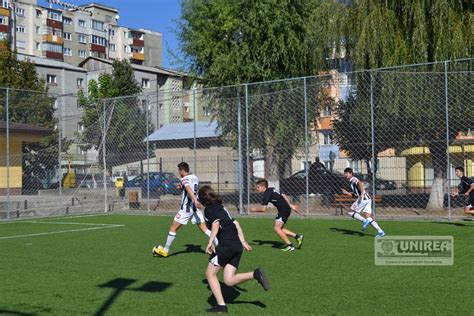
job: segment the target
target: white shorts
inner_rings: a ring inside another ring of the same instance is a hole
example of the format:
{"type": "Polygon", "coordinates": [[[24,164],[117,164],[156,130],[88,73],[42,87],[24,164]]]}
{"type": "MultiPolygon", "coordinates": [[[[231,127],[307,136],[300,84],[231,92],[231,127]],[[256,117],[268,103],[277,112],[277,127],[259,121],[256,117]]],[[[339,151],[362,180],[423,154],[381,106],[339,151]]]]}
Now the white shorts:
{"type": "Polygon", "coordinates": [[[175,216],[173,220],[183,225],[186,225],[191,218],[192,225],[198,223],[196,224],[204,223],[204,217],[202,213],[198,208],[196,212],[192,211],[188,212],[184,210],[180,210],[175,216]]]}
{"type": "Polygon", "coordinates": [[[363,212],[370,214],[372,213],[372,200],[370,199],[366,199],[368,200],[362,200],[358,205],[357,201],[352,204],[350,209],[358,213],[363,212]]]}

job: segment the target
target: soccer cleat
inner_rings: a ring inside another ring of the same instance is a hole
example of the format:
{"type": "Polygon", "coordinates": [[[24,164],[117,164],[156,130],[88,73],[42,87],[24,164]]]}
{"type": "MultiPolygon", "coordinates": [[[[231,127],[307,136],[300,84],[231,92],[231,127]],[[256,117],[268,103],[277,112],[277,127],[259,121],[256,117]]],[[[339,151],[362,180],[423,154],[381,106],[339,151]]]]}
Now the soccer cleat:
{"type": "Polygon", "coordinates": [[[207,309],[206,311],[210,313],[227,313],[227,306],[223,305],[216,305],[211,308],[207,309]]]}
{"type": "Polygon", "coordinates": [[[370,220],[366,219],[365,219],[362,226],[362,231],[365,231],[369,224],[370,224],[370,220]]]}
{"type": "Polygon", "coordinates": [[[152,253],[155,257],[157,256],[166,257],[168,256],[168,252],[166,252],[163,246],[159,245],[154,247],[153,248],[152,253]]]}
{"type": "Polygon", "coordinates": [[[261,286],[262,286],[265,291],[268,291],[269,289],[269,285],[268,280],[264,272],[261,268],[256,268],[253,273],[254,279],[256,279],[261,286]]]}
{"type": "Polygon", "coordinates": [[[297,244],[296,248],[299,249],[301,249],[302,243],[303,243],[304,235],[300,234],[301,235],[296,235],[295,240],[296,238],[297,244]]]}
{"type": "Polygon", "coordinates": [[[385,231],[382,231],[380,232],[374,237],[379,238],[380,238],[386,235],[384,232],[385,231]]]}
{"type": "Polygon", "coordinates": [[[294,251],[295,249],[296,248],[292,245],[287,245],[285,248],[281,249],[282,251],[287,252],[294,251]]]}

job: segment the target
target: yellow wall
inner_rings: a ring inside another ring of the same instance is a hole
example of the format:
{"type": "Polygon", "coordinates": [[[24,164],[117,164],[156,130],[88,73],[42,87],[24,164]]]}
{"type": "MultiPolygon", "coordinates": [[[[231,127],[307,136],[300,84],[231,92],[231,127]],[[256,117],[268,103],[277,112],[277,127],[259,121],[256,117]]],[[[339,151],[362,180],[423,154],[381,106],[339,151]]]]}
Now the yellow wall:
{"type": "MultiPolygon", "coordinates": [[[[38,142],[41,140],[41,136],[36,135],[11,133],[10,136],[10,178],[9,183],[11,189],[22,189],[22,152],[23,142],[38,142]]],[[[0,133],[0,189],[7,189],[7,171],[6,164],[7,166],[6,153],[6,133],[0,133]]]]}

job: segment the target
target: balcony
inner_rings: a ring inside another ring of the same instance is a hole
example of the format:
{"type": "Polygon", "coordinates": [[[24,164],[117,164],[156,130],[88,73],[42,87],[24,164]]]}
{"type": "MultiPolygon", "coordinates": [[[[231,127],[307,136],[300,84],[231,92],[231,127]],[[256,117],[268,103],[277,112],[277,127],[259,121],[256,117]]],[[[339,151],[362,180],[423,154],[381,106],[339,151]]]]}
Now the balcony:
{"type": "Polygon", "coordinates": [[[0,7],[0,15],[2,15],[6,17],[9,17],[10,15],[10,10],[7,8],[0,7]]]}
{"type": "Polygon", "coordinates": [[[8,33],[8,25],[6,25],[0,24],[0,33],[8,33]]]}
{"type": "Polygon", "coordinates": [[[62,22],[50,19],[47,19],[46,21],[47,26],[55,28],[60,29],[62,30],[63,28],[63,24],[62,22]]]}
{"type": "Polygon", "coordinates": [[[62,61],[64,60],[63,55],[64,54],[60,53],[49,51],[44,51],[43,54],[43,56],[49,59],[52,59],[62,61]]]}
{"type": "Polygon", "coordinates": [[[105,55],[106,51],[106,47],[104,46],[99,45],[95,44],[92,44],[91,42],[90,46],[90,50],[94,52],[104,53],[105,55]]]}
{"type": "Polygon", "coordinates": [[[49,34],[42,36],[42,41],[45,42],[57,44],[61,45],[63,42],[62,38],[60,36],[49,34]]]}
{"type": "Polygon", "coordinates": [[[133,52],[131,59],[140,61],[144,61],[145,59],[144,54],[142,53],[133,52]]]}
{"type": "Polygon", "coordinates": [[[139,47],[144,47],[144,40],[139,39],[135,39],[134,37],[132,46],[139,47]]]}

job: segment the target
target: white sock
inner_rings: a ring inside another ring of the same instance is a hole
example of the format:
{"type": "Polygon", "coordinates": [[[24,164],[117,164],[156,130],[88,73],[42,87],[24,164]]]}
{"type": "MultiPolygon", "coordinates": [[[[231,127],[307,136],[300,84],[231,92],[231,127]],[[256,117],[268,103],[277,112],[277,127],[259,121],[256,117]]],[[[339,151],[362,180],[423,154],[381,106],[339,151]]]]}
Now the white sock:
{"type": "MultiPolygon", "coordinates": [[[[211,230],[207,229],[205,232],[205,233],[209,238],[211,234],[211,230]]],[[[218,245],[218,241],[217,238],[214,238],[213,242],[214,246],[217,246],[218,245]]]]}
{"type": "Polygon", "coordinates": [[[370,223],[378,232],[379,233],[383,231],[375,220],[372,220],[370,223]]]}
{"type": "Polygon", "coordinates": [[[364,222],[365,218],[360,215],[359,213],[352,211],[347,213],[349,214],[349,215],[355,219],[360,221],[364,222]]]}
{"type": "Polygon", "coordinates": [[[166,252],[169,252],[169,250],[173,242],[176,237],[176,233],[170,231],[168,235],[166,243],[165,248],[164,248],[166,252]]]}

